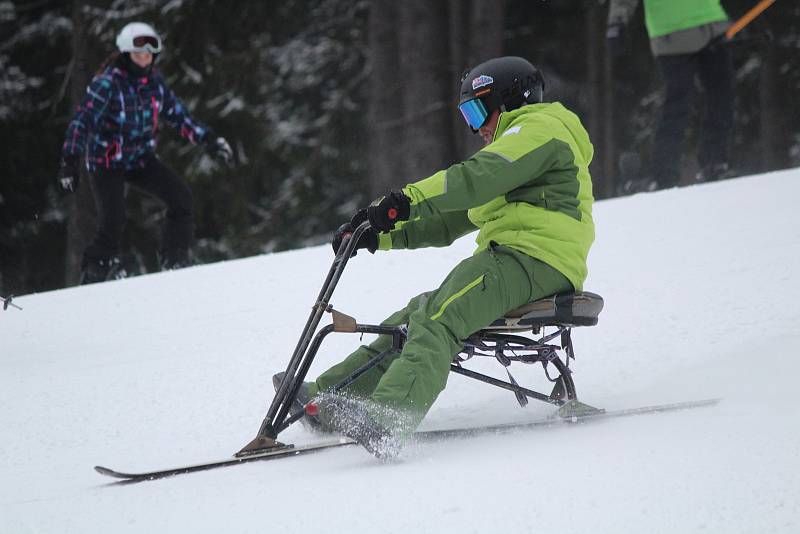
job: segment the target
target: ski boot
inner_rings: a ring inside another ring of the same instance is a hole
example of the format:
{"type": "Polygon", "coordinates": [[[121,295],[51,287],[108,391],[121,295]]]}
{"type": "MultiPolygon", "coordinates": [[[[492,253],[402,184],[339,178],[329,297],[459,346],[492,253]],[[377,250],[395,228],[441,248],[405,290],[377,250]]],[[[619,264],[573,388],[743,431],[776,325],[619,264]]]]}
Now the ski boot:
{"type": "Polygon", "coordinates": [[[717,163],[706,165],[697,172],[695,177],[697,182],[709,182],[716,181],[730,177],[730,172],[728,163],[723,162],[721,163],[717,163]]]}
{"type": "Polygon", "coordinates": [[[397,458],[402,447],[402,440],[378,422],[370,413],[367,407],[369,402],[347,398],[340,395],[330,393],[321,395],[305,406],[305,412],[308,417],[316,417],[323,425],[332,430],[354,440],[379,459],[383,461],[391,461],[397,458]]]}
{"type": "MultiPolygon", "coordinates": [[[[304,413],[304,416],[300,420],[304,427],[313,432],[320,433],[331,433],[330,427],[323,424],[318,417],[310,415],[304,411],[305,407],[311,400],[308,391],[309,383],[304,382],[298,390],[296,398],[293,401],[289,409],[291,415],[295,415],[299,413],[304,413]]],[[[275,391],[277,392],[283,380],[285,372],[281,372],[273,375],[272,380],[275,391]]]]}
{"type": "Polygon", "coordinates": [[[125,278],[127,277],[127,272],[118,257],[114,256],[104,259],[90,259],[84,258],[81,269],[80,284],[83,285],[125,278]]]}
{"type": "Polygon", "coordinates": [[[632,195],[638,193],[655,191],[659,188],[659,184],[653,179],[646,178],[644,179],[630,179],[623,182],[618,193],[621,195],[632,195]]]}
{"type": "Polygon", "coordinates": [[[192,266],[196,263],[187,249],[178,249],[180,250],[167,251],[161,254],[160,266],[162,271],[167,271],[180,269],[192,266]]]}

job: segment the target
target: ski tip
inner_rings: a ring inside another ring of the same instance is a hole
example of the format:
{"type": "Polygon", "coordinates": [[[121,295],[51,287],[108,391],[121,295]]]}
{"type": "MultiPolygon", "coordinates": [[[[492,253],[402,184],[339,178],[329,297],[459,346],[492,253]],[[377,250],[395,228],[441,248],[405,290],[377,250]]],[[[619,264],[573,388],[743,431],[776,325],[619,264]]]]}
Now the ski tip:
{"type": "Polygon", "coordinates": [[[94,466],[94,470],[99,473],[103,475],[108,476],[115,478],[120,478],[125,479],[130,477],[123,474],[108,468],[101,466],[94,466]]]}

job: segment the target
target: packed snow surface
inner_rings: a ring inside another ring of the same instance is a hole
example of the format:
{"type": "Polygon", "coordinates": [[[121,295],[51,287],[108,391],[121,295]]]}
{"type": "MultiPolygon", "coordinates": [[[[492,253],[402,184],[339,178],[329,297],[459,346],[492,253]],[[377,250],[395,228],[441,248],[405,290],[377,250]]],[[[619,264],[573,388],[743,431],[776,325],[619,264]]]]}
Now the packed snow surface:
{"type": "MultiPolygon", "coordinates": [[[[780,172],[599,202],[594,211],[597,232],[586,289],[601,294],[607,302],[597,327],[576,329],[574,376],[582,401],[609,409],[718,397],[722,402],[712,407],[412,445],[397,464],[381,464],[358,446],[272,462],[254,463],[131,485],[115,485],[92,469],[95,464],[133,471],[225,458],[253,438],[272,398],[271,374],[284,369],[333,258],[328,245],[16,298],[22,309],[0,312],[0,533],[241,532],[453,533],[496,532],[621,533],[800,533],[800,421],[796,395],[800,366],[800,227],[796,203],[800,195],[800,169],[780,172]]],[[[435,288],[453,266],[473,250],[472,235],[445,249],[362,253],[351,261],[332,299],[334,306],[364,322],[378,322],[418,292],[435,288]]],[[[520,409],[511,393],[454,375],[422,426],[431,429],[520,421],[545,416],[553,408],[537,402],[520,409]]],[[[337,333],[326,340],[310,374],[315,375],[357,346],[358,336],[337,333]]],[[[522,384],[536,384],[542,371],[538,365],[511,369],[522,384]]],[[[319,439],[296,425],[281,436],[299,445],[319,439]]],[[[494,361],[481,361],[477,368],[505,377],[494,361]]]]}

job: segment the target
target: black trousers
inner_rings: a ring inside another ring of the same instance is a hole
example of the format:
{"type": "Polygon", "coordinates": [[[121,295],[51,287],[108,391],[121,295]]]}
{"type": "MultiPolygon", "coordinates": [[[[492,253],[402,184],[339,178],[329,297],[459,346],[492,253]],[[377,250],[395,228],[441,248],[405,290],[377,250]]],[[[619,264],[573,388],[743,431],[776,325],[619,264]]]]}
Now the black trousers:
{"type": "Polygon", "coordinates": [[[733,121],[734,98],[733,85],[733,69],[728,47],[723,43],[718,43],[691,54],[660,56],[656,58],[662,73],[666,89],[666,96],[663,108],[663,114],[656,133],[652,157],[652,174],[660,185],[676,185],[680,179],[680,158],[692,107],[696,94],[694,79],[698,79],[706,94],[701,133],[699,138],[698,159],[701,167],[728,162],[728,143],[733,121]]]}
{"type": "Polygon", "coordinates": [[[102,260],[117,255],[126,220],[125,205],[125,186],[126,182],[160,199],[166,205],[167,211],[161,246],[162,258],[173,258],[188,251],[193,239],[193,203],[191,191],[187,183],[154,156],[147,161],[143,168],[129,171],[100,169],[90,175],[93,194],[97,210],[97,229],[94,239],[84,252],[84,263],[91,261],[102,260]]]}

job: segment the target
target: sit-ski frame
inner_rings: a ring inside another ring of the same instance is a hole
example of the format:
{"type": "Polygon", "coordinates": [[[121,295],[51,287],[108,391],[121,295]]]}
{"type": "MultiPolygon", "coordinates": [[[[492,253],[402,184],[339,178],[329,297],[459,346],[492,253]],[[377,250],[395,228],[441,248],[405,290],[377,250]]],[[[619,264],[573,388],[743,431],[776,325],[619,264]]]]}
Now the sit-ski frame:
{"type": "MultiPolygon", "coordinates": [[[[481,330],[467,339],[462,350],[451,363],[451,371],[513,392],[521,406],[525,406],[530,398],[559,406],[577,398],[568,363],[574,355],[570,332],[572,327],[565,325],[551,325],[556,327],[556,331],[537,340],[523,336],[487,330],[481,330]],[[549,395],[520,386],[507,369],[515,361],[529,364],[541,363],[547,379],[555,385],[549,395]],[[506,369],[509,378],[507,382],[464,368],[461,363],[475,356],[495,357],[506,369]],[[551,363],[559,374],[552,378],[547,368],[551,363]],[[558,349],[564,349],[566,356],[563,362],[558,355],[558,349]],[[560,336],[561,346],[547,343],[560,336]]],[[[241,457],[284,446],[276,439],[280,433],[303,416],[301,411],[290,416],[290,408],[325,337],[334,332],[363,333],[392,336],[392,346],[378,355],[331,389],[335,392],[344,389],[359,377],[389,356],[401,352],[407,333],[405,325],[390,326],[359,324],[353,318],[333,309],[328,302],[360,237],[370,226],[366,220],[344,238],[286,369],[283,380],[278,388],[256,437],[236,454],[241,457]],[[322,328],[314,335],[324,312],[331,312],[334,322],[322,328]]],[[[527,328],[535,333],[539,332],[541,325],[527,328]]]]}

